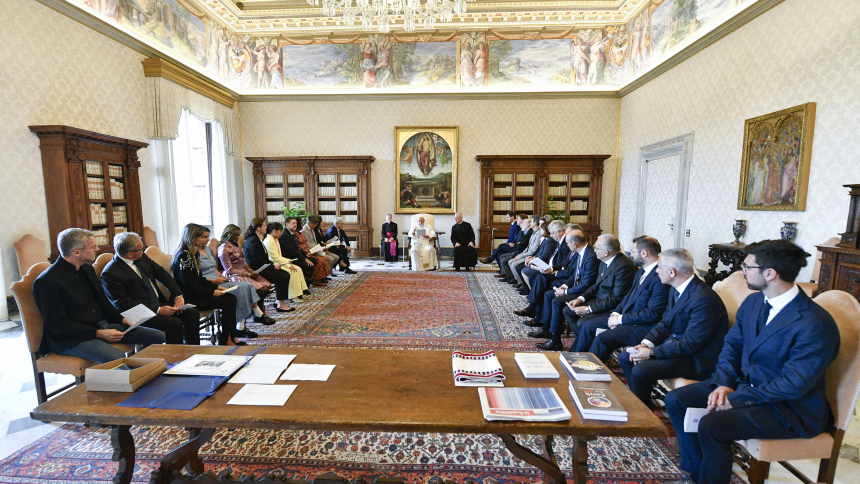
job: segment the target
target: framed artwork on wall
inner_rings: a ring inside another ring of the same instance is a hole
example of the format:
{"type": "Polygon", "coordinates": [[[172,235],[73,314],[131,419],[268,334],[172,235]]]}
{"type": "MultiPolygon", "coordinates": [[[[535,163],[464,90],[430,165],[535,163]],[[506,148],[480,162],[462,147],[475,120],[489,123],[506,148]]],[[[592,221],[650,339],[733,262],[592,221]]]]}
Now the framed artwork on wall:
{"type": "Polygon", "coordinates": [[[457,184],[458,127],[395,127],[396,165],[396,213],[418,213],[451,214],[456,213],[457,184]]]}
{"type": "Polygon", "coordinates": [[[744,127],[743,152],[737,210],[794,211],[804,211],[806,202],[816,103],[808,103],[762,116],[746,120],[744,127]]]}

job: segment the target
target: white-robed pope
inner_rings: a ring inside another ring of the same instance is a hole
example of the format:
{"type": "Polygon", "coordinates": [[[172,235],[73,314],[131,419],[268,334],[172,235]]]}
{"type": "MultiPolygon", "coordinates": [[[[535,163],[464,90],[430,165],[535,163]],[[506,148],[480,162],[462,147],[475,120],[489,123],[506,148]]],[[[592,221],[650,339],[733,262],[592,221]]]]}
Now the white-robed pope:
{"type": "Polygon", "coordinates": [[[410,255],[413,269],[419,271],[432,270],[436,268],[437,264],[436,250],[433,241],[436,237],[435,231],[432,227],[426,226],[424,217],[419,217],[418,223],[412,226],[409,232],[409,236],[411,240],[411,246],[410,255]]]}

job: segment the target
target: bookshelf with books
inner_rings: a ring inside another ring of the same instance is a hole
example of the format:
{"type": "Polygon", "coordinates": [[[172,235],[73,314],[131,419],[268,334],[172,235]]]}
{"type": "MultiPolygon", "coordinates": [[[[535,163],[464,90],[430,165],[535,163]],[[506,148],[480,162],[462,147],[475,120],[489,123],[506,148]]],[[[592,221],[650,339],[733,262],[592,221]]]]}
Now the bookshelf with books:
{"type": "Polygon", "coordinates": [[[124,139],[65,126],[29,126],[30,130],[40,138],[40,142],[51,243],[51,261],[60,255],[55,241],[57,234],[66,228],[77,227],[92,230],[101,252],[113,252],[112,241],[115,234],[131,231],[142,234],[143,226],[138,169],[141,165],[137,155],[138,150],[147,147],[147,143],[124,139]]]}
{"type": "Polygon", "coordinates": [[[475,160],[481,164],[481,221],[479,231],[479,256],[487,257],[494,247],[505,240],[509,227],[506,215],[511,210],[519,214],[536,215],[546,203],[546,196],[552,197],[552,210],[568,212],[569,218],[565,221],[581,224],[592,243],[601,233],[599,221],[603,168],[603,163],[610,155],[478,155],[475,160]]]}
{"type": "Polygon", "coordinates": [[[358,256],[370,255],[372,228],[370,221],[369,176],[373,157],[323,157],[309,156],[305,157],[248,157],[254,168],[256,209],[258,213],[265,213],[268,219],[278,216],[278,221],[283,221],[283,207],[290,207],[299,202],[304,203],[306,212],[321,216],[327,229],[337,217],[342,217],[345,225],[344,229],[355,242],[351,242],[358,256]],[[270,191],[271,187],[281,189],[280,196],[270,191]],[[274,203],[281,203],[280,207],[274,208],[274,203]]]}

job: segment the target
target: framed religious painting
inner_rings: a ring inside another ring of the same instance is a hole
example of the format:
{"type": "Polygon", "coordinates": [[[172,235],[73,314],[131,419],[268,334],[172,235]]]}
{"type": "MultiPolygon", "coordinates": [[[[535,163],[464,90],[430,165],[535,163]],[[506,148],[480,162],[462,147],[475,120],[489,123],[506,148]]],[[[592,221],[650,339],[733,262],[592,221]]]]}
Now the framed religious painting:
{"type": "Polygon", "coordinates": [[[452,214],[456,213],[457,184],[458,127],[395,127],[396,165],[396,213],[417,213],[452,214]]]}
{"type": "Polygon", "coordinates": [[[808,103],[751,119],[745,120],[742,163],[737,210],[796,211],[805,211],[811,154],[816,103],[808,103]]]}

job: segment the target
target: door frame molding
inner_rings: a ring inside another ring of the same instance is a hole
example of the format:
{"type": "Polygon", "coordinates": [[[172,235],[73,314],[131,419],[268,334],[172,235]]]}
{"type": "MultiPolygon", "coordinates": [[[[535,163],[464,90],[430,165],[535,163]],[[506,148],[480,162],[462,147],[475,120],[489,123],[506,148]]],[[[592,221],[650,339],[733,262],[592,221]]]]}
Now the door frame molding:
{"type": "Polygon", "coordinates": [[[636,232],[637,236],[642,235],[644,230],[648,169],[648,162],[679,155],[681,159],[678,176],[678,195],[676,206],[674,246],[678,248],[684,248],[689,184],[690,166],[692,162],[693,144],[693,132],[649,145],[640,148],[639,163],[639,181],[637,205],[636,232]]]}

